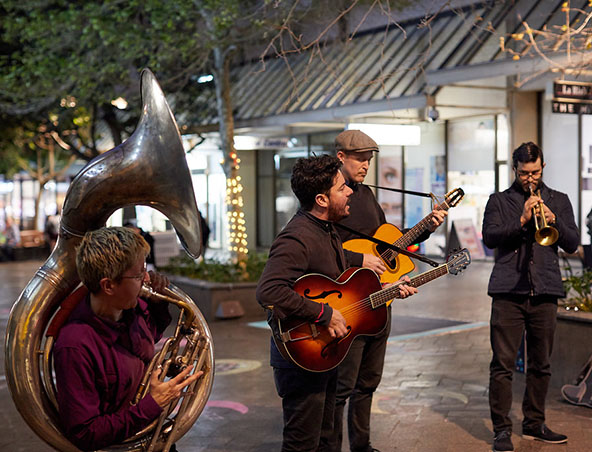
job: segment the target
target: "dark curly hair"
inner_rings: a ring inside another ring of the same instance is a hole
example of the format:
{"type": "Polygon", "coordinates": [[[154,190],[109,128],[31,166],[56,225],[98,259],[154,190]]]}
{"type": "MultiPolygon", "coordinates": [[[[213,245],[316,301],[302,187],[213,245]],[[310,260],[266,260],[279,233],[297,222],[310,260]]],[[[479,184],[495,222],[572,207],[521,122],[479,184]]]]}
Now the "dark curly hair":
{"type": "Polygon", "coordinates": [[[544,162],[543,152],[539,146],[532,142],[527,142],[522,144],[514,150],[512,158],[513,162],[513,167],[516,168],[519,162],[524,163],[528,163],[535,162],[540,157],[542,165],[544,162]]]}
{"type": "Polygon", "coordinates": [[[312,210],[315,202],[315,198],[317,194],[328,194],[334,182],[336,176],[341,167],[341,163],[339,159],[330,155],[323,155],[307,158],[301,158],[297,160],[292,170],[291,183],[292,190],[298,199],[302,208],[308,211],[312,210]]]}

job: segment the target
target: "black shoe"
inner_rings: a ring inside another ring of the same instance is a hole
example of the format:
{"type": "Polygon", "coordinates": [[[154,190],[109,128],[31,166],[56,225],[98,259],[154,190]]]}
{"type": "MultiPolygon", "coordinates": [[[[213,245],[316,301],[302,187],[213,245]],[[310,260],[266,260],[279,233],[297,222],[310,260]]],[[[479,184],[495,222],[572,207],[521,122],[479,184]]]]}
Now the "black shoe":
{"type": "Polygon", "coordinates": [[[511,440],[511,431],[507,430],[503,430],[494,436],[493,447],[493,452],[502,452],[515,451],[511,440]]]}
{"type": "Polygon", "coordinates": [[[522,437],[528,440],[537,440],[542,441],[547,443],[558,444],[567,442],[567,436],[565,435],[556,433],[552,431],[544,424],[537,428],[527,429],[523,428],[523,432],[522,437]]]}
{"type": "Polygon", "coordinates": [[[496,434],[493,438],[493,452],[506,452],[514,450],[514,446],[512,443],[512,432],[508,430],[503,430],[496,434]]]}

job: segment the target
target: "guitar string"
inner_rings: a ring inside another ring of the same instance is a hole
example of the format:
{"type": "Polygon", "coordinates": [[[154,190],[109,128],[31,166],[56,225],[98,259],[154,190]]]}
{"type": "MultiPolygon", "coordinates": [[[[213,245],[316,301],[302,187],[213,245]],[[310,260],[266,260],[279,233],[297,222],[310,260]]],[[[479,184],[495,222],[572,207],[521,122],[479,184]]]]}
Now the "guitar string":
{"type": "MultiPolygon", "coordinates": [[[[409,246],[422,232],[419,227],[420,225],[423,226],[423,223],[429,223],[429,220],[433,218],[433,214],[431,213],[423,219],[417,224],[409,230],[407,234],[405,234],[393,243],[393,245],[400,246],[409,246]],[[407,239],[401,244],[397,243],[406,235],[408,235],[407,239]]],[[[386,261],[391,259],[396,252],[391,249],[387,248],[380,256],[386,261]]],[[[449,210],[448,202],[446,200],[440,207],[439,205],[439,210],[449,210]]]]}
{"type": "MultiPolygon", "coordinates": [[[[365,311],[368,307],[372,307],[372,303],[371,296],[374,295],[376,307],[386,304],[391,299],[396,298],[400,291],[397,285],[379,291],[363,299],[353,303],[340,310],[341,314],[353,314],[365,311]]],[[[409,285],[417,287],[438,277],[448,273],[447,266],[445,265],[413,278],[409,285]]]]}

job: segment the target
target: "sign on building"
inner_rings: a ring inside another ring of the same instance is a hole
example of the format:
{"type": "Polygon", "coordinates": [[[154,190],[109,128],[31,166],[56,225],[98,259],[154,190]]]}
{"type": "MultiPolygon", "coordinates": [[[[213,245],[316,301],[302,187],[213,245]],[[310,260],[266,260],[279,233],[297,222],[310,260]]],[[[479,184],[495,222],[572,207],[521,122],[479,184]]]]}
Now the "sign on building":
{"type": "Polygon", "coordinates": [[[580,114],[592,114],[592,83],[559,80],[554,82],[553,87],[552,112],[555,113],[580,114]]]}

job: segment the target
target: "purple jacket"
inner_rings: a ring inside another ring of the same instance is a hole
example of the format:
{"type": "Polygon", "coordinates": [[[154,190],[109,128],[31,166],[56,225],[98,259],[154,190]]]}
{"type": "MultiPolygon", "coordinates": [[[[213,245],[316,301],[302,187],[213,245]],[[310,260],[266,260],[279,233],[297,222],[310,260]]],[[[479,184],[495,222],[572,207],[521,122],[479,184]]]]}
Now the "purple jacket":
{"type": "Polygon", "coordinates": [[[60,418],[66,437],[82,450],[93,450],[119,443],[148,425],[159,416],[162,410],[149,394],[133,407],[130,403],[144,374],[145,367],[154,356],[154,343],[158,341],[171,319],[167,304],[149,304],[139,299],[136,308],[125,311],[121,322],[112,322],[96,316],[90,308],[90,298],[86,297],[74,310],[60,331],[53,353],[60,418]]]}

